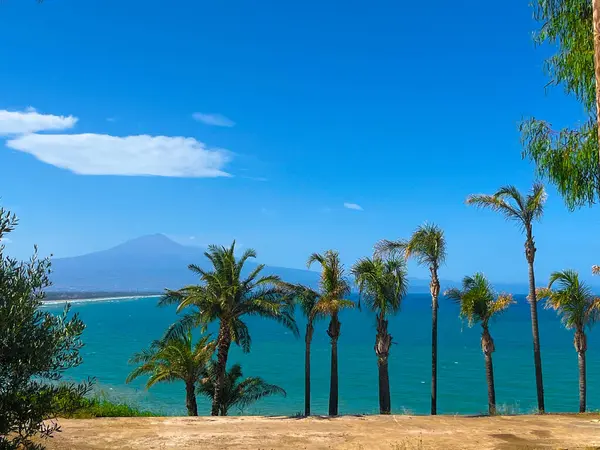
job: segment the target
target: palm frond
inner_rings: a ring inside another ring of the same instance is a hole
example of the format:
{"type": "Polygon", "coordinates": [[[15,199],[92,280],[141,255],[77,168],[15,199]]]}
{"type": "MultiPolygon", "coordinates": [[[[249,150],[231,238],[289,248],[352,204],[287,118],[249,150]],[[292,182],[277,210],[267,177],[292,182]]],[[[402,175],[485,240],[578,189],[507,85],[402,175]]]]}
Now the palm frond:
{"type": "Polygon", "coordinates": [[[460,309],[460,317],[466,320],[470,326],[480,321],[485,328],[491,319],[506,310],[514,301],[511,295],[503,294],[497,295],[492,286],[487,279],[482,273],[477,273],[472,276],[464,276],[462,283],[462,289],[454,288],[450,289],[445,292],[445,297],[453,301],[459,305],[460,309]]]}
{"type": "Polygon", "coordinates": [[[489,209],[493,211],[501,213],[507,220],[512,220],[516,222],[522,230],[527,230],[530,234],[532,221],[540,220],[543,214],[546,195],[543,184],[537,183],[532,186],[531,192],[527,196],[523,196],[516,187],[511,185],[501,187],[497,192],[492,195],[480,194],[467,196],[467,204],[489,209]]]}
{"type": "Polygon", "coordinates": [[[596,298],[592,294],[591,289],[583,282],[579,280],[578,273],[572,270],[559,271],[551,274],[547,292],[545,307],[556,310],[564,326],[569,329],[574,328],[577,330],[582,330],[586,327],[592,326],[597,320],[596,298]]]}
{"type": "Polygon", "coordinates": [[[425,223],[417,228],[406,243],[405,248],[405,259],[415,258],[420,265],[425,265],[436,268],[444,264],[446,257],[446,243],[443,230],[437,225],[429,223],[425,223]]]}
{"type": "Polygon", "coordinates": [[[277,285],[286,292],[293,300],[295,304],[299,306],[303,314],[306,318],[310,318],[312,314],[312,311],[319,298],[320,294],[311,288],[300,284],[293,284],[280,281],[277,285]]]}
{"type": "Polygon", "coordinates": [[[163,336],[162,340],[171,340],[180,338],[185,335],[193,329],[199,326],[204,324],[201,314],[197,312],[193,312],[185,315],[175,322],[168,327],[163,336]]]}
{"type": "Polygon", "coordinates": [[[169,382],[179,380],[188,381],[197,379],[205,368],[207,363],[211,358],[215,349],[215,343],[210,340],[210,336],[202,336],[194,345],[191,331],[177,336],[154,341],[149,347],[134,355],[130,360],[130,364],[139,364],[127,377],[126,384],[143,375],[149,375],[146,385],[147,389],[160,382],[169,382]]]}
{"type": "Polygon", "coordinates": [[[382,258],[390,256],[403,255],[405,251],[407,244],[406,240],[401,240],[393,241],[384,239],[377,242],[374,247],[374,256],[382,258]]]}
{"type": "Polygon", "coordinates": [[[354,276],[359,289],[359,301],[358,305],[359,309],[363,300],[372,311],[379,313],[385,316],[388,312],[396,313],[400,308],[401,300],[406,294],[408,287],[406,265],[404,260],[395,256],[391,256],[385,259],[379,257],[369,258],[362,258],[356,262],[350,271],[354,276]]]}

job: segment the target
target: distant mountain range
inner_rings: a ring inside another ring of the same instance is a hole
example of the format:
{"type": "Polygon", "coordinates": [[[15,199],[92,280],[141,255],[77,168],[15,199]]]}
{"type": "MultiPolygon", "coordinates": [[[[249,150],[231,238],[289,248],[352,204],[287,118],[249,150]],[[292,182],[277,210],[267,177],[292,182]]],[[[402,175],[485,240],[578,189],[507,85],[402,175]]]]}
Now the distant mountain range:
{"type": "MultiPolygon", "coordinates": [[[[174,289],[197,282],[197,278],[187,267],[191,262],[205,268],[210,268],[210,263],[204,255],[204,248],[181,245],[161,234],[155,234],[141,237],[131,240],[110,249],[74,257],[53,259],[51,278],[53,282],[52,291],[87,292],[113,292],[152,293],[161,292],[166,288],[174,289]]],[[[289,282],[306,284],[313,287],[317,285],[319,276],[318,272],[306,270],[272,266],[267,265],[264,270],[264,274],[274,274],[289,282]]],[[[410,293],[429,292],[429,280],[410,278],[410,293]]],[[[508,285],[499,289],[514,292],[526,292],[526,285],[517,287],[508,285]]],[[[248,273],[260,263],[250,259],[246,264],[245,268],[248,273]]],[[[442,280],[442,289],[457,284],[448,280],[442,280]]]]}

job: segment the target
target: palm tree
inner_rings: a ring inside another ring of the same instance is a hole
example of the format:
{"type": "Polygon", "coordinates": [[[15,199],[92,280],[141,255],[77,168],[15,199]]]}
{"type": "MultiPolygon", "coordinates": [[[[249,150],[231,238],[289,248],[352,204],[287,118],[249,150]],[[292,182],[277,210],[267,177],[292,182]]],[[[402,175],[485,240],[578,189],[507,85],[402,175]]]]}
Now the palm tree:
{"type": "MultiPolygon", "coordinates": [[[[278,386],[266,383],[262,378],[256,377],[250,377],[240,380],[243,376],[240,364],[234,364],[226,373],[219,406],[220,416],[227,416],[231,407],[235,406],[242,409],[262,398],[268,396],[278,394],[286,396],[286,392],[278,386]]],[[[218,374],[217,362],[211,361],[204,371],[197,390],[198,393],[212,400],[216,387],[216,382],[218,374]]]]}
{"type": "Polygon", "coordinates": [[[284,287],[289,290],[296,300],[296,303],[300,308],[307,321],[305,335],[305,416],[310,416],[311,412],[311,345],[314,332],[314,321],[318,318],[316,315],[315,307],[319,299],[319,294],[309,287],[298,284],[283,283],[284,287]]]}
{"type": "Polygon", "coordinates": [[[377,333],[374,347],[378,363],[379,385],[379,398],[380,414],[391,414],[391,404],[388,365],[388,359],[393,337],[388,332],[388,322],[387,317],[398,312],[400,308],[402,298],[406,295],[408,286],[407,274],[405,260],[394,256],[385,259],[378,257],[361,259],[353,266],[352,271],[360,291],[359,304],[360,309],[360,300],[364,300],[368,308],[376,314],[376,321],[377,333]]]}
{"type": "Polygon", "coordinates": [[[524,196],[513,186],[502,186],[494,195],[472,195],[467,198],[467,204],[490,209],[504,215],[506,219],[515,221],[526,234],[525,253],[529,268],[529,297],[532,329],[538,408],[540,414],[545,412],[541,355],[537,311],[537,303],[535,285],[534,263],[536,250],[532,228],[534,221],[541,219],[546,198],[545,190],[542,184],[535,183],[529,195],[524,196]]]}
{"type": "Polygon", "coordinates": [[[329,409],[329,416],[338,416],[338,368],[337,345],[340,334],[341,324],[339,320],[339,313],[342,309],[354,307],[354,302],[343,298],[350,294],[350,286],[345,277],[344,268],[341,262],[337,251],[329,250],[322,254],[314,253],[308,258],[307,266],[309,267],[316,262],[321,265],[321,273],[319,285],[319,299],[313,309],[313,317],[321,317],[330,316],[330,321],[327,332],[331,342],[331,367],[329,409]]]}
{"type": "Polygon", "coordinates": [[[412,235],[409,240],[392,241],[382,240],[376,246],[376,254],[380,255],[403,251],[406,259],[414,257],[419,265],[428,266],[431,276],[430,289],[432,300],[432,371],[431,394],[431,415],[437,414],[437,343],[438,299],[440,291],[440,284],[438,274],[439,267],[444,263],[446,256],[446,243],[443,230],[435,224],[425,224],[418,227],[412,235]]]}
{"type": "Polygon", "coordinates": [[[584,283],[579,281],[578,274],[570,269],[560,272],[555,272],[551,274],[548,288],[539,290],[540,298],[547,298],[545,306],[556,310],[562,320],[563,325],[568,329],[575,329],[574,345],[578,355],[579,377],[579,412],[583,413],[586,409],[586,360],[587,340],[585,332],[586,327],[591,327],[600,317],[600,299],[593,296],[589,287],[584,283]],[[553,285],[558,285],[558,289],[552,290],[553,285]]]}
{"type": "Polygon", "coordinates": [[[281,280],[275,275],[259,276],[265,265],[257,265],[245,278],[241,275],[247,259],[256,257],[256,253],[253,249],[246,250],[240,258],[235,258],[235,240],[229,248],[210,245],[205,255],[213,266],[211,271],[192,264],[188,268],[199,276],[201,284],[185,287],[176,291],[168,290],[159,303],[163,305],[178,303],[177,313],[189,307],[195,310],[186,315],[167,332],[167,336],[180,334],[191,328],[200,326],[203,333],[211,322],[218,321],[216,380],[211,414],[215,416],[219,413],[229,351],[232,342],[240,346],[245,353],[250,351],[251,339],[248,327],[242,319],[246,316],[257,316],[278,321],[298,336],[298,330],[293,314],[294,305],[293,298],[286,289],[280,286],[281,280]]]}
{"type": "Polygon", "coordinates": [[[491,319],[503,312],[514,302],[511,295],[497,295],[488,281],[483,274],[477,273],[472,277],[466,276],[462,282],[462,290],[455,288],[445,291],[445,296],[454,301],[460,306],[460,316],[468,322],[469,327],[476,323],[480,323],[482,327],[481,346],[485,359],[486,376],[488,387],[488,409],[490,415],[496,415],[496,406],[494,380],[492,354],[495,350],[494,342],[489,331],[489,324],[491,319]]]}
{"type": "Polygon", "coordinates": [[[190,416],[197,416],[198,412],[195,391],[196,384],[215,350],[214,342],[210,342],[210,336],[204,336],[194,344],[191,331],[179,336],[154,341],[149,348],[133,355],[129,362],[131,364],[140,364],[127,376],[126,383],[130,382],[142,375],[150,375],[146,384],[147,389],[160,382],[184,381],[186,390],[186,407],[190,416]]]}

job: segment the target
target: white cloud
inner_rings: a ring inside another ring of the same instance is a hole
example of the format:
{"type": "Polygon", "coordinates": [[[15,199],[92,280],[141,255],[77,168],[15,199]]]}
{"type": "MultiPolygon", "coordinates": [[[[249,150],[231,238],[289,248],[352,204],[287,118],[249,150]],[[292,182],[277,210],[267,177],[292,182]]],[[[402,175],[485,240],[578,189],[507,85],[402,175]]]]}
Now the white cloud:
{"type": "Polygon", "coordinates": [[[52,135],[38,134],[29,134],[9,140],[6,145],[10,148],[31,154],[43,162],[84,175],[148,175],[174,177],[216,177],[231,176],[223,170],[232,157],[231,152],[216,148],[209,148],[203,143],[191,138],[141,135],[121,137],[99,134],[56,134],[52,135]]]}
{"type": "Polygon", "coordinates": [[[8,244],[12,243],[12,240],[8,238],[4,237],[6,238],[0,238],[0,244],[8,244]]]}
{"type": "Polygon", "coordinates": [[[228,118],[220,114],[214,113],[203,113],[197,112],[192,114],[193,119],[208,125],[223,127],[233,127],[235,124],[235,122],[228,118]]]}
{"type": "Polygon", "coordinates": [[[78,119],[72,116],[59,116],[48,114],[40,114],[33,108],[30,107],[23,111],[16,111],[0,110],[0,135],[14,135],[31,133],[39,131],[60,130],[70,129],[77,123],[78,119]]]}
{"type": "Polygon", "coordinates": [[[344,207],[348,209],[360,211],[363,211],[363,208],[359,205],[355,203],[344,203],[344,207]]]}
{"type": "Polygon", "coordinates": [[[105,119],[107,120],[105,121],[110,122],[116,122],[117,119],[114,117],[109,117],[105,119]]]}

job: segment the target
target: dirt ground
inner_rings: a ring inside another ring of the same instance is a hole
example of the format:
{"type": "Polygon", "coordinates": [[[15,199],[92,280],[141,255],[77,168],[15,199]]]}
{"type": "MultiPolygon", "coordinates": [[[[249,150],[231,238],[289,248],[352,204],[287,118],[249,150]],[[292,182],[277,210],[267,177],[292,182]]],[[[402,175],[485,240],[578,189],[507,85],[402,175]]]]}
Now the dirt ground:
{"type": "Polygon", "coordinates": [[[239,417],[212,418],[208,417],[116,418],[59,420],[63,431],[47,442],[49,449],[89,450],[104,449],[263,449],[384,449],[388,450],[419,449],[532,449],[542,448],[563,449],[600,449],[600,415],[501,416],[497,417],[432,416],[346,416],[337,418],[239,417]]]}

